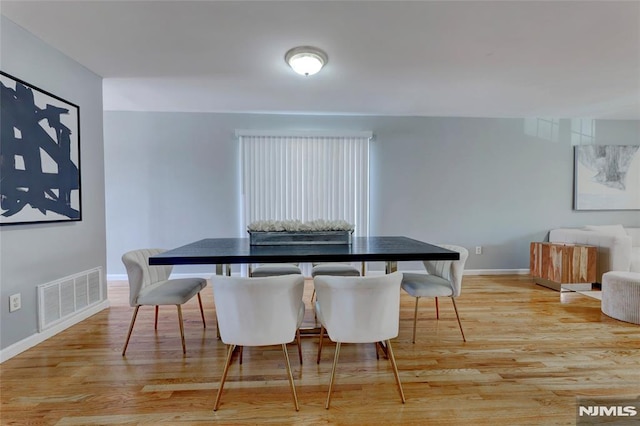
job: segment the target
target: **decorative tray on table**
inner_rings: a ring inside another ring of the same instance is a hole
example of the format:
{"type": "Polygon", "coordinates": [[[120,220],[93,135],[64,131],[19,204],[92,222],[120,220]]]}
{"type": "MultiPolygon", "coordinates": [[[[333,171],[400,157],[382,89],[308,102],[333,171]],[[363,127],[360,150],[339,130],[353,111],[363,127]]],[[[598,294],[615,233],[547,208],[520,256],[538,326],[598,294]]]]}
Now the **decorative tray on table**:
{"type": "Polygon", "coordinates": [[[354,227],[345,221],[332,221],[316,220],[311,222],[303,223],[299,221],[258,221],[251,223],[248,227],[248,231],[250,238],[250,245],[293,245],[316,244],[351,244],[354,227]]]}

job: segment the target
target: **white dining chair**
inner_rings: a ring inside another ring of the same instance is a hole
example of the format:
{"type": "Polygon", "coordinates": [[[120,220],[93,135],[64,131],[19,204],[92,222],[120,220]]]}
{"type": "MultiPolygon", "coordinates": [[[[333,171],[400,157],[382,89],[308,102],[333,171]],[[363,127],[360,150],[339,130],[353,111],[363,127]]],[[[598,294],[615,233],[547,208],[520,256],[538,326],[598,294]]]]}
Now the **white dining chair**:
{"type": "Polygon", "coordinates": [[[406,402],[390,340],[398,336],[399,324],[400,288],[402,277],[401,271],[382,276],[354,277],[320,276],[314,277],[314,286],[316,290],[316,312],[321,324],[320,337],[317,361],[320,362],[324,329],[332,341],[337,342],[325,408],[329,409],[337,364],[342,343],[376,343],[380,342],[390,361],[397,384],[402,402],[406,402]]]}
{"type": "MultiPolygon", "coordinates": [[[[289,275],[298,275],[303,273],[298,263],[263,263],[265,264],[260,264],[255,267],[249,264],[248,272],[249,276],[253,278],[289,275]]],[[[303,362],[300,341],[300,337],[298,334],[298,344],[299,358],[301,365],[303,362]]],[[[243,350],[242,346],[238,346],[239,356],[239,363],[242,364],[243,360],[243,350]]]]}
{"type": "Polygon", "coordinates": [[[266,264],[261,264],[254,268],[249,267],[249,277],[264,277],[286,275],[298,274],[302,274],[301,270],[297,263],[264,263],[266,264]]]}
{"type": "MultiPolygon", "coordinates": [[[[311,274],[312,278],[323,275],[332,276],[361,276],[360,270],[348,262],[325,262],[321,263],[312,263],[312,269],[311,274]]],[[[316,293],[314,288],[311,298],[311,304],[314,302],[316,293]]],[[[362,262],[362,270],[364,276],[364,262],[362,262]]]]}
{"type": "Polygon", "coordinates": [[[466,341],[456,303],[456,298],[461,294],[462,282],[465,264],[468,257],[468,250],[462,246],[443,244],[438,244],[438,246],[446,249],[459,252],[460,256],[459,260],[437,261],[423,261],[427,273],[404,273],[401,288],[415,299],[413,331],[413,343],[415,343],[418,306],[418,302],[421,297],[431,297],[435,298],[436,311],[436,318],[439,319],[439,312],[438,297],[450,297],[452,301],[458,324],[462,335],[463,341],[466,341]]]}
{"type": "Polygon", "coordinates": [[[212,277],[213,289],[217,318],[221,340],[228,345],[227,356],[214,407],[214,412],[218,409],[224,385],[232,358],[235,347],[281,345],[296,411],[299,407],[289,360],[286,344],[297,340],[300,358],[301,356],[299,328],[304,317],[305,306],[303,300],[304,278],[301,274],[268,277],[232,277],[216,276],[212,277]]]}
{"type": "Polygon", "coordinates": [[[122,352],[123,357],[125,355],[138,313],[141,306],[150,305],[155,307],[155,327],[157,331],[159,305],[176,305],[177,309],[183,351],[186,355],[186,346],[184,334],[183,318],[181,306],[197,294],[203,325],[206,329],[206,325],[200,292],[208,284],[204,278],[189,278],[169,279],[172,269],[172,265],[154,266],[149,266],[149,257],[162,253],[165,249],[141,249],[127,252],[121,257],[126,268],[129,285],[129,298],[130,306],[135,307],[126,339],[122,352]]]}
{"type": "Polygon", "coordinates": [[[311,276],[314,277],[322,275],[337,276],[360,276],[361,272],[359,269],[348,262],[324,262],[322,263],[313,263],[312,266],[311,276]]]}

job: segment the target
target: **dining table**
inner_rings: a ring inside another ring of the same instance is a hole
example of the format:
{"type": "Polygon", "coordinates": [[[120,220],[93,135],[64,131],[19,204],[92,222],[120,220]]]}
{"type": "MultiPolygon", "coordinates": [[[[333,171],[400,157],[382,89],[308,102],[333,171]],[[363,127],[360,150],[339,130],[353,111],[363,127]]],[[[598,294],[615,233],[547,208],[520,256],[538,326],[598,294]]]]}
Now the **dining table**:
{"type": "MultiPolygon", "coordinates": [[[[231,275],[231,264],[282,263],[358,262],[385,262],[385,273],[396,272],[398,262],[407,261],[459,260],[459,253],[436,245],[403,236],[368,236],[366,237],[352,237],[349,244],[328,244],[324,243],[312,244],[250,245],[250,238],[206,238],[149,257],[149,265],[215,265],[216,275],[231,275]]],[[[317,335],[321,329],[317,324],[309,328],[300,327],[303,335],[317,335]]],[[[378,343],[382,350],[387,353],[383,343],[378,343]]]]}
{"type": "Polygon", "coordinates": [[[386,274],[396,271],[398,262],[405,261],[459,260],[459,253],[436,245],[404,236],[368,236],[364,237],[352,237],[350,244],[323,244],[251,245],[249,238],[205,238],[149,257],[149,265],[199,265],[206,264],[215,265],[217,275],[231,274],[231,264],[281,263],[359,262],[384,262],[386,274]]]}

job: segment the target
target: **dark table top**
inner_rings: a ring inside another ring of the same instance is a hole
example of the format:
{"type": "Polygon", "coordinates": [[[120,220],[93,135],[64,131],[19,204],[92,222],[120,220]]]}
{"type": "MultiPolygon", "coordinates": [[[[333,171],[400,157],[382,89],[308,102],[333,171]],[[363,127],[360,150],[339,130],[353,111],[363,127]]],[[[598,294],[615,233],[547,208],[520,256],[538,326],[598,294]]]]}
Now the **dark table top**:
{"type": "Polygon", "coordinates": [[[250,246],[248,238],[215,238],[203,239],[150,257],[149,265],[221,264],[279,263],[288,262],[305,263],[309,262],[398,261],[429,260],[459,260],[459,253],[407,237],[395,236],[375,237],[354,237],[351,244],[338,244],[250,246]]]}

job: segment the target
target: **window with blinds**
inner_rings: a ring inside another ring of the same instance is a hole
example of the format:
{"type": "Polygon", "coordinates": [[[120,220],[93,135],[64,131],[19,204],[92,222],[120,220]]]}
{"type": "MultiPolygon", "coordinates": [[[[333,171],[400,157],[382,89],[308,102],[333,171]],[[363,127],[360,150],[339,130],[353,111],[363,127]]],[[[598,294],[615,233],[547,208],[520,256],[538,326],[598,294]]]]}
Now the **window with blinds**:
{"type": "Polygon", "coordinates": [[[372,136],[370,132],[328,134],[316,134],[308,132],[282,134],[270,132],[238,131],[237,135],[240,143],[242,186],[243,233],[248,225],[257,220],[298,220],[305,222],[319,219],[330,220],[344,220],[355,225],[354,236],[367,236],[369,231],[369,143],[372,136]]]}

